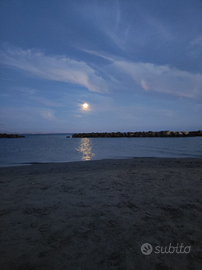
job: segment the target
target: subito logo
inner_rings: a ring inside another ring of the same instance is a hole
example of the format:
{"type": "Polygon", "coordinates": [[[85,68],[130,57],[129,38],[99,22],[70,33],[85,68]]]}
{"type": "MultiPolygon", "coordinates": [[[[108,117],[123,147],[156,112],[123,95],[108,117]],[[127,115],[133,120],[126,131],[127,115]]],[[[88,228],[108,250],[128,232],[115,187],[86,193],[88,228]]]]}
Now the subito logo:
{"type": "Polygon", "coordinates": [[[153,249],[151,245],[152,244],[146,243],[144,243],[141,247],[141,252],[145,255],[150,255],[151,254],[153,249]]]}

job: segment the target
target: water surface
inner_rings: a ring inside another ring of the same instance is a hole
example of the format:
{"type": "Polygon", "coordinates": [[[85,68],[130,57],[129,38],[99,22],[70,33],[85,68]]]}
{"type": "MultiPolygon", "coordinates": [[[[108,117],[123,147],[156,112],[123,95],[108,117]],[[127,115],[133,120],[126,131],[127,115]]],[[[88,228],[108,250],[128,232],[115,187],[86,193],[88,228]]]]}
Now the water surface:
{"type": "Polygon", "coordinates": [[[115,158],[142,157],[190,157],[195,158],[202,157],[202,137],[176,137],[168,138],[170,137],[134,138],[66,138],[66,134],[55,134],[53,135],[25,135],[25,138],[9,139],[0,139],[0,166],[18,165],[24,163],[36,163],[59,162],[66,162],[91,160],[110,159],[115,158]]]}

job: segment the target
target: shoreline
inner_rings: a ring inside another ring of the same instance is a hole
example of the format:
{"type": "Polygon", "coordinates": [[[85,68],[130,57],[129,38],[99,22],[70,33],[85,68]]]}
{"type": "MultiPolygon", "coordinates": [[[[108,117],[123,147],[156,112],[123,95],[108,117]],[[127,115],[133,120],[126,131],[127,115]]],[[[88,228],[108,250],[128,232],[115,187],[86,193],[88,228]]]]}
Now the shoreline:
{"type": "Polygon", "coordinates": [[[140,160],[154,159],[161,160],[159,159],[165,160],[163,159],[174,160],[187,160],[191,159],[190,160],[194,159],[195,161],[198,160],[202,160],[202,157],[154,157],[132,157],[128,156],[130,157],[112,158],[95,159],[89,160],[70,161],[58,162],[30,162],[24,163],[26,162],[20,163],[12,163],[0,164],[0,168],[4,168],[21,167],[27,166],[42,165],[62,165],[67,164],[78,163],[82,164],[88,162],[97,162],[112,161],[110,162],[117,161],[131,160],[135,159],[140,160]]]}
{"type": "Polygon", "coordinates": [[[201,224],[202,204],[202,158],[144,158],[117,159],[110,159],[61,163],[35,164],[31,166],[0,167],[0,213],[1,219],[0,228],[2,232],[0,244],[1,259],[0,268],[8,270],[23,269],[29,270],[64,269],[82,270],[93,269],[125,269],[131,270],[136,268],[140,269],[199,269],[202,262],[201,254],[202,250],[201,244],[202,238],[201,224]],[[191,247],[189,254],[154,254],[155,246],[168,247],[170,243],[176,247],[178,243],[191,247]],[[143,243],[150,243],[154,250],[149,256],[142,254],[141,247],[143,243]]]}

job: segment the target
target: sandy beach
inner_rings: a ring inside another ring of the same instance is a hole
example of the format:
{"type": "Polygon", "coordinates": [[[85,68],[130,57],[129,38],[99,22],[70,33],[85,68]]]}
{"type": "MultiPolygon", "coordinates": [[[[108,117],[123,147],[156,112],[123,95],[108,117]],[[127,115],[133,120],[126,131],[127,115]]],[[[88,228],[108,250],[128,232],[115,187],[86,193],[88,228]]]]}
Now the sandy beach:
{"type": "Polygon", "coordinates": [[[168,270],[181,269],[186,270],[201,269],[202,259],[202,159],[134,158],[133,159],[93,161],[50,164],[36,164],[29,166],[10,167],[0,168],[0,270],[58,270],[62,269],[75,270],[84,270],[117,269],[121,270],[146,269],[168,270]],[[142,253],[141,246],[145,243],[149,243],[152,247],[152,252],[148,255],[142,253]],[[168,251],[169,244],[175,248],[168,251]]]}

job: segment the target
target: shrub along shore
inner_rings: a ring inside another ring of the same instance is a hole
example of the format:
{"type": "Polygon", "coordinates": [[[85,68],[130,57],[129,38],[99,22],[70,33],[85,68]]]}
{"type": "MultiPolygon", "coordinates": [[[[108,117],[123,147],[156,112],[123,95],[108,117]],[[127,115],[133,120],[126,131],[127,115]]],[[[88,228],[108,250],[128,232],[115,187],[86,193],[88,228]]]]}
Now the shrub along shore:
{"type": "Polygon", "coordinates": [[[109,133],[105,132],[101,133],[93,133],[95,132],[89,133],[77,133],[72,135],[72,138],[86,138],[91,137],[89,138],[100,137],[185,137],[202,136],[202,130],[194,131],[189,131],[191,132],[185,131],[170,131],[166,130],[166,131],[155,132],[151,131],[145,132],[123,132],[113,132],[109,133]]]}

